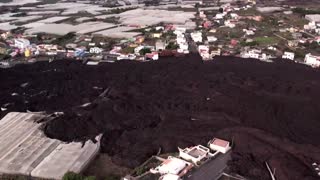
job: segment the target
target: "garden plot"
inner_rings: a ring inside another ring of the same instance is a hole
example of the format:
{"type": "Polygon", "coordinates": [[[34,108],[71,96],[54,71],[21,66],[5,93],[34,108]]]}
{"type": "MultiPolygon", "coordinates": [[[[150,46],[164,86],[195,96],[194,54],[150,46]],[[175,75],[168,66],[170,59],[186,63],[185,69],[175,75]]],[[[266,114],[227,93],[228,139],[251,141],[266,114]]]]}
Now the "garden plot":
{"type": "Polygon", "coordinates": [[[7,31],[11,31],[9,30],[15,29],[18,27],[14,25],[12,25],[8,22],[4,22],[6,23],[0,23],[0,30],[7,31]]]}
{"type": "Polygon", "coordinates": [[[114,27],[116,26],[115,24],[99,22],[89,22],[87,23],[83,23],[75,27],[77,29],[76,33],[81,34],[85,34],[98,31],[105,29],[112,28],[110,27],[114,27]]]}
{"type": "Polygon", "coordinates": [[[126,32],[128,31],[136,29],[137,28],[131,27],[121,26],[123,27],[119,27],[106,30],[93,33],[95,35],[100,35],[115,38],[129,38],[134,37],[141,34],[142,33],[134,32],[126,32]]]}
{"type": "Polygon", "coordinates": [[[78,34],[85,34],[98,31],[105,29],[107,29],[115,26],[114,24],[101,22],[90,22],[84,23],[77,25],[72,25],[63,23],[59,24],[37,22],[31,23],[25,26],[27,28],[31,28],[25,31],[28,34],[44,33],[60,35],[64,35],[71,32],[74,32],[78,34]]]}
{"type": "Polygon", "coordinates": [[[7,13],[5,14],[1,14],[0,17],[0,21],[4,21],[17,22],[25,22],[38,19],[42,18],[42,16],[33,15],[29,16],[23,16],[15,17],[13,16],[20,14],[18,13],[7,13]]]}
{"type": "Polygon", "coordinates": [[[0,21],[10,21],[18,19],[18,17],[14,17],[12,16],[16,15],[20,13],[7,13],[5,14],[1,14],[0,17],[0,21]]]}
{"type": "Polygon", "coordinates": [[[137,9],[133,9],[135,10],[127,11],[125,12],[120,14],[120,21],[122,24],[129,25],[146,25],[150,26],[151,25],[155,25],[161,23],[161,22],[179,24],[184,24],[190,19],[195,17],[195,16],[194,12],[173,11],[161,10],[153,9],[155,10],[137,9]]]}
{"type": "Polygon", "coordinates": [[[61,12],[59,11],[34,11],[26,13],[29,15],[41,15],[54,14],[58,14],[61,12]]]}
{"type": "Polygon", "coordinates": [[[16,6],[28,4],[37,3],[40,1],[36,0],[12,0],[11,2],[1,3],[0,2],[0,6],[16,6]]]}
{"type": "Polygon", "coordinates": [[[103,11],[109,8],[105,8],[98,5],[89,4],[81,3],[77,2],[79,3],[60,3],[52,4],[40,5],[37,7],[47,10],[55,10],[60,9],[65,11],[61,14],[66,15],[75,14],[79,12],[85,12],[83,11],[90,13],[94,15],[97,15],[101,14],[100,11],[103,11]]]}
{"type": "Polygon", "coordinates": [[[18,17],[18,19],[13,22],[15,23],[19,23],[31,21],[40,19],[43,17],[41,16],[33,15],[35,16],[30,16],[18,17]]]}
{"type": "Polygon", "coordinates": [[[37,22],[39,23],[53,23],[64,20],[71,18],[67,16],[54,16],[56,17],[52,17],[45,19],[44,19],[40,21],[37,22]]]}
{"type": "Polygon", "coordinates": [[[67,24],[49,24],[35,23],[31,23],[33,24],[29,24],[26,26],[24,27],[28,27],[33,26],[32,28],[25,31],[26,34],[31,34],[44,33],[60,35],[64,35],[71,32],[74,32],[75,29],[73,25],[67,24]]]}

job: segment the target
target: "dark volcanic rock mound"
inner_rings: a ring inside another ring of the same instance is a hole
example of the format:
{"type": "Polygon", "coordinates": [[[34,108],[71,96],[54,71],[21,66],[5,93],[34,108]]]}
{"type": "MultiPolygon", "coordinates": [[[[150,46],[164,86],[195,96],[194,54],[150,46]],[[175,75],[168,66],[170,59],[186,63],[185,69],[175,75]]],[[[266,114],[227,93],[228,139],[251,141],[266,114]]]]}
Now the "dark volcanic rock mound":
{"type": "Polygon", "coordinates": [[[311,166],[312,162],[320,162],[320,93],[320,75],[319,71],[306,66],[286,61],[278,61],[274,63],[266,63],[255,60],[226,57],[221,57],[211,62],[201,62],[198,57],[189,57],[181,60],[162,60],[157,62],[141,63],[124,61],[112,64],[102,64],[98,66],[85,66],[79,62],[59,61],[48,64],[42,63],[26,66],[18,66],[10,69],[0,70],[1,85],[0,100],[1,106],[6,105],[9,111],[62,111],[66,114],[47,123],[44,128],[45,133],[50,137],[68,141],[81,141],[103,133],[102,145],[103,151],[111,155],[116,163],[132,167],[137,165],[161,148],[163,152],[176,152],[178,146],[183,147],[199,143],[206,144],[208,140],[215,136],[235,141],[233,159],[230,163],[232,170],[252,179],[266,179],[270,178],[265,166],[266,161],[274,168],[279,179],[297,180],[304,179],[318,179],[311,166]],[[11,95],[18,92],[18,96],[11,95]]]}

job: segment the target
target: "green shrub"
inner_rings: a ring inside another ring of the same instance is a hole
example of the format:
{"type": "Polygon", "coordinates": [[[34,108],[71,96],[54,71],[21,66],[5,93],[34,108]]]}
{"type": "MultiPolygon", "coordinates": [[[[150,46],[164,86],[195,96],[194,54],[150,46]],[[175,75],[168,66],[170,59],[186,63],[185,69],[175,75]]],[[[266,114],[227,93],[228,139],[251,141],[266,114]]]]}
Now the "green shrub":
{"type": "Polygon", "coordinates": [[[303,15],[310,14],[320,14],[320,10],[316,9],[310,9],[298,8],[294,8],[292,11],[295,13],[303,15]]]}
{"type": "Polygon", "coordinates": [[[109,176],[104,179],[107,180],[119,180],[122,178],[116,175],[109,175],[109,176]]]}
{"type": "Polygon", "coordinates": [[[95,180],[97,179],[93,176],[90,176],[86,177],[76,173],[72,172],[68,172],[63,176],[63,180],[95,180]]]}
{"type": "Polygon", "coordinates": [[[173,50],[180,48],[178,47],[180,46],[174,43],[175,42],[170,42],[166,47],[166,49],[173,50]]]}
{"type": "Polygon", "coordinates": [[[151,53],[151,49],[148,48],[144,48],[139,51],[140,55],[144,55],[148,53],[151,53]]]}

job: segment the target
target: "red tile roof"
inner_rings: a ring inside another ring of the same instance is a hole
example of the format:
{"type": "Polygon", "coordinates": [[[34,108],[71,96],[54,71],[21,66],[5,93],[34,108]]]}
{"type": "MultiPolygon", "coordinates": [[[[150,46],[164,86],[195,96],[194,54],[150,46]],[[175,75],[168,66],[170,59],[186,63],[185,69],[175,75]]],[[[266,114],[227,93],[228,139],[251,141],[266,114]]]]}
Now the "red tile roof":
{"type": "Polygon", "coordinates": [[[215,138],[214,140],[213,138],[212,144],[222,147],[227,147],[229,143],[230,142],[221,139],[215,138]]]}

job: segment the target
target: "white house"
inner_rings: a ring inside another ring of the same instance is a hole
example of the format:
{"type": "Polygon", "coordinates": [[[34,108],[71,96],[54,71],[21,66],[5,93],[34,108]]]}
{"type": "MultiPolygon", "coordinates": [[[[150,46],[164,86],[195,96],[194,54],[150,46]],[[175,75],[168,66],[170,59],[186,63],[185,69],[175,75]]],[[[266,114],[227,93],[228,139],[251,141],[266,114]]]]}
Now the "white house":
{"type": "Polygon", "coordinates": [[[256,33],[252,30],[244,29],[243,30],[244,33],[245,31],[246,35],[251,36],[249,35],[254,35],[256,33]]]}
{"type": "Polygon", "coordinates": [[[308,21],[313,22],[320,22],[320,14],[308,14],[310,15],[305,15],[305,17],[308,21]]]}
{"type": "Polygon", "coordinates": [[[202,18],[206,18],[206,13],[205,15],[204,11],[200,11],[199,13],[199,17],[202,18]]]}
{"type": "Polygon", "coordinates": [[[151,52],[153,53],[149,53],[145,54],[145,57],[146,59],[157,60],[159,59],[159,55],[158,52],[151,52]]]}
{"type": "Polygon", "coordinates": [[[239,15],[235,13],[230,13],[230,16],[234,19],[238,19],[239,17],[239,15]]]}
{"type": "Polygon", "coordinates": [[[30,47],[30,41],[26,39],[20,38],[18,39],[14,39],[14,46],[20,49],[24,49],[28,47],[29,45],[30,47]]]}
{"type": "Polygon", "coordinates": [[[180,49],[184,50],[188,50],[189,46],[188,47],[188,43],[180,43],[179,46],[180,49]]]}
{"type": "Polygon", "coordinates": [[[212,50],[210,54],[211,58],[213,58],[215,56],[220,56],[221,54],[221,49],[219,48],[215,50],[212,50]]]}
{"type": "Polygon", "coordinates": [[[309,53],[309,54],[306,55],[304,60],[306,64],[311,66],[314,67],[320,67],[320,56],[315,56],[309,53]]]}
{"type": "Polygon", "coordinates": [[[182,159],[193,162],[193,163],[197,164],[208,156],[208,154],[210,151],[210,149],[201,145],[200,145],[192,147],[183,149],[179,148],[179,155],[182,159]]]}
{"type": "Polygon", "coordinates": [[[250,58],[259,59],[261,52],[261,50],[253,49],[251,50],[250,50],[246,52],[242,53],[242,57],[245,58],[250,58]]]}
{"type": "Polygon", "coordinates": [[[203,60],[209,60],[210,58],[209,50],[209,46],[203,45],[199,45],[198,47],[198,51],[203,60]]]}
{"type": "Polygon", "coordinates": [[[202,42],[203,41],[202,38],[202,32],[198,32],[200,31],[191,33],[191,37],[194,42],[202,42]]]}
{"type": "Polygon", "coordinates": [[[232,22],[230,20],[226,20],[224,23],[224,25],[230,28],[234,28],[236,25],[232,22]]]}
{"type": "Polygon", "coordinates": [[[217,41],[217,38],[214,36],[207,36],[208,43],[209,42],[213,42],[217,41]]]}
{"type": "Polygon", "coordinates": [[[162,26],[158,26],[154,28],[158,31],[160,30],[164,30],[164,27],[162,26]]]}
{"type": "Polygon", "coordinates": [[[262,53],[262,51],[261,50],[253,49],[252,50],[246,51],[241,53],[241,57],[244,58],[250,58],[262,60],[264,61],[270,59],[268,58],[273,58],[272,56],[265,54],[267,53],[262,53]]]}
{"type": "Polygon", "coordinates": [[[188,54],[189,52],[189,47],[184,34],[182,32],[181,34],[177,34],[177,37],[176,41],[179,46],[178,50],[176,50],[180,53],[183,53],[188,54]]]}
{"type": "Polygon", "coordinates": [[[317,27],[315,22],[310,22],[306,25],[304,25],[304,29],[307,30],[315,30],[317,27]]]}
{"type": "Polygon", "coordinates": [[[211,150],[216,151],[223,153],[225,153],[229,151],[231,149],[230,142],[220,139],[216,138],[214,138],[208,142],[208,146],[209,146],[211,150]]]}
{"type": "Polygon", "coordinates": [[[158,174],[157,173],[164,175],[167,174],[178,175],[184,170],[185,170],[189,169],[189,165],[190,167],[194,166],[190,163],[184,160],[170,156],[165,160],[160,165],[153,169],[150,169],[150,172],[154,174],[158,174]]]}
{"type": "Polygon", "coordinates": [[[224,15],[223,13],[218,13],[217,15],[216,13],[215,19],[223,19],[224,15]]]}
{"type": "Polygon", "coordinates": [[[133,54],[119,54],[121,55],[117,57],[117,60],[133,60],[137,57],[133,54]]]}
{"type": "Polygon", "coordinates": [[[137,47],[134,49],[134,54],[139,55],[140,55],[140,51],[145,48],[150,49],[152,51],[156,50],[155,49],[155,47],[153,46],[143,46],[141,45],[137,47]]]}
{"type": "Polygon", "coordinates": [[[283,56],[282,57],[283,59],[287,59],[294,60],[295,56],[295,53],[291,52],[284,52],[283,56]]]}
{"type": "Polygon", "coordinates": [[[93,54],[100,54],[102,51],[102,49],[98,47],[94,47],[90,48],[90,53],[93,54]]]}
{"type": "Polygon", "coordinates": [[[174,33],[174,34],[179,35],[177,34],[182,34],[186,32],[186,28],[180,27],[176,27],[174,33]]]}
{"type": "Polygon", "coordinates": [[[178,44],[182,43],[186,43],[186,39],[184,35],[182,33],[181,35],[177,35],[177,39],[176,40],[178,44]]]}

